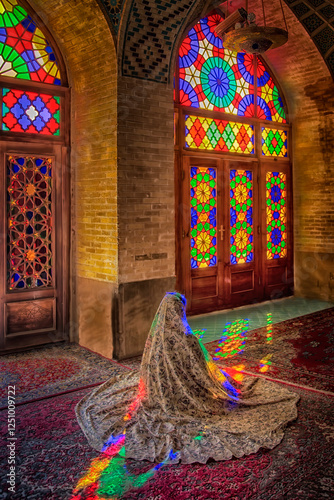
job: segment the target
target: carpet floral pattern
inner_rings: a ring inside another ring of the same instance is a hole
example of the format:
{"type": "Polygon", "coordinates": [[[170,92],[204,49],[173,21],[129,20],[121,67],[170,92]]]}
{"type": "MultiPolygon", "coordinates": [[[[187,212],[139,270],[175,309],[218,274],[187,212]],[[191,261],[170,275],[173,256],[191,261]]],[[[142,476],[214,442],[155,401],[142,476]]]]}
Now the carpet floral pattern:
{"type": "Polygon", "coordinates": [[[235,367],[239,370],[268,377],[321,391],[334,393],[334,308],[332,308],[275,324],[268,322],[268,326],[251,331],[242,336],[237,329],[225,332],[224,340],[207,343],[206,347],[216,362],[225,367],[235,367]]]}
{"type": "Polygon", "coordinates": [[[85,349],[75,344],[62,344],[49,346],[21,353],[4,355],[0,359],[0,408],[7,406],[7,386],[15,386],[16,392],[16,404],[82,388],[94,384],[102,383],[112,376],[127,370],[124,366],[85,349]]]}
{"type": "MultiPolygon", "coordinates": [[[[301,390],[296,390],[301,396],[298,411],[298,419],[287,428],[284,441],[272,451],[262,451],[244,458],[220,462],[211,461],[205,465],[163,465],[143,486],[128,491],[121,497],[125,500],[153,499],[157,500],[252,499],[258,500],[284,498],[292,499],[301,498],[297,493],[309,487],[313,495],[304,498],[331,498],[334,477],[329,466],[334,454],[334,431],[332,419],[332,399],[319,394],[301,390]]],[[[97,453],[89,447],[74,417],[74,406],[90,389],[85,389],[41,401],[25,404],[18,409],[16,418],[17,486],[15,494],[8,495],[6,475],[2,474],[0,485],[0,499],[10,498],[14,500],[24,499],[53,500],[70,498],[74,487],[97,453]]],[[[140,474],[151,468],[152,464],[127,460],[128,472],[140,474]]],[[[7,411],[3,409],[0,413],[2,449],[6,449],[7,429],[7,411]]],[[[7,467],[7,454],[3,453],[0,461],[4,472],[7,467]]]]}

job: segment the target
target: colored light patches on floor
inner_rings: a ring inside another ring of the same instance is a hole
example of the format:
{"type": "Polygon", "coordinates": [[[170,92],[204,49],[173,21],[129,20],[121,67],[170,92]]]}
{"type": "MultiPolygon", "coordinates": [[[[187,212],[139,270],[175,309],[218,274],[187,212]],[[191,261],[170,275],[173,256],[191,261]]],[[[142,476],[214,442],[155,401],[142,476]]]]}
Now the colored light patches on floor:
{"type": "Polygon", "coordinates": [[[242,373],[245,369],[245,365],[243,364],[239,364],[232,367],[226,367],[225,370],[226,373],[237,382],[240,383],[242,382],[244,378],[244,374],[242,373]]]}
{"type": "Polygon", "coordinates": [[[185,115],[185,147],[192,149],[208,150],[224,152],[250,154],[254,154],[254,128],[252,125],[210,118],[189,115],[185,115]]]}
{"type": "Polygon", "coordinates": [[[273,341],[272,332],[273,332],[272,325],[272,313],[267,313],[267,343],[271,343],[273,341]]]}
{"type": "MultiPolygon", "coordinates": [[[[121,499],[126,492],[134,488],[140,488],[164,465],[174,462],[178,460],[178,452],[170,450],[165,460],[157,464],[145,473],[139,474],[134,474],[129,471],[126,464],[126,430],[124,429],[122,433],[117,436],[111,435],[102,448],[101,455],[92,461],[90,467],[86,473],[78,482],[74,490],[70,500],[92,500],[121,499]]],[[[125,423],[132,418],[138,407],[146,392],[145,386],[141,378],[138,387],[138,392],[136,397],[129,407],[127,412],[123,419],[125,423]]]]}
{"type": "Polygon", "coordinates": [[[253,258],[253,199],[252,172],[243,170],[230,170],[230,258],[231,264],[239,264],[252,262],[253,258]]]}
{"type": "Polygon", "coordinates": [[[204,336],[205,332],[205,329],[200,329],[198,330],[193,330],[192,332],[194,336],[200,340],[202,340],[204,336]]]}
{"type": "MultiPolygon", "coordinates": [[[[126,429],[120,435],[116,436],[111,435],[102,448],[101,452],[101,456],[93,460],[89,469],[83,477],[78,482],[74,490],[71,500],[75,500],[88,499],[93,500],[108,498],[120,498],[128,489],[141,486],[154,474],[155,467],[146,473],[139,476],[130,474],[128,472],[125,465],[126,447],[126,429]]],[[[125,422],[131,419],[133,415],[146,393],[145,386],[141,378],[138,387],[138,392],[136,397],[129,407],[127,412],[123,419],[125,422]]]]}
{"type": "Polygon", "coordinates": [[[191,225],[191,246],[190,250],[191,258],[191,268],[200,268],[214,266],[217,264],[216,217],[217,196],[216,189],[216,169],[204,167],[191,167],[190,184],[191,225]]]}
{"type": "Polygon", "coordinates": [[[273,354],[268,354],[262,358],[259,363],[259,372],[264,373],[268,371],[272,363],[270,360],[272,358],[273,354]]]}
{"type": "Polygon", "coordinates": [[[286,174],[282,172],[266,172],[266,207],[267,229],[267,259],[275,259],[287,257],[287,240],[286,195],[286,174]]]}
{"type": "Polygon", "coordinates": [[[244,346],[247,339],[246,335],[249,327],[249,323],[248,319],[240,319],[242,320],[237,320],[232,323],[226,323],[224,330],[217,348],[215,353],[214,360],[220,361],[225,358],[234,356],[243,352],[244,346]]]}
{"type": "Polygon", "coordinates": [[[270,157],[288,157],[288,144],[287,131],[283,130],[274,129],[265,127],[262,127],[262,155],[270,157]]]}
{"type": "Polygon", "coordinates": [[[271,314],[273,324],[328,308],[333,307],[333,303],[315,299],[307,299],[299,297],[286,297],[286,298],[269,301],[251,305],[204,314],[189,317],[188,321],[192,330],[203,330],[203,344],[221,339],[222,332],[226,324],[245,318],[249,318],[249,324],[248,337],[252,330],[267,326],[267,313],[271,314]]]}

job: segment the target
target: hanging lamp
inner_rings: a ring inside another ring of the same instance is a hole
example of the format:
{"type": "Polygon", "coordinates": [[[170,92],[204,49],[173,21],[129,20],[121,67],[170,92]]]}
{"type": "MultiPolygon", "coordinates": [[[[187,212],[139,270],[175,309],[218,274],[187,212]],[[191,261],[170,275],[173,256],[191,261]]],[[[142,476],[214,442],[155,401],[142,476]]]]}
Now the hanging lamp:
{"type": "Polygon", "coordinates": [[[283,45],[288,41],[288,36],[287,25],[282,4],[282,0],[280,0],[280,4],[286,30],[279,28],[266,26],[266,22],[264,6],[264,0],[261,0],[263,16],[264,26],[257,26],[255,22],[256,18],[255,14],[248,12],[248,0],[246,0],[246,9],[239,9],[230,15],[221,23],[215,28],[215,32],[223,41],[224,47],[232,51],[259,54],[283,45]]]}

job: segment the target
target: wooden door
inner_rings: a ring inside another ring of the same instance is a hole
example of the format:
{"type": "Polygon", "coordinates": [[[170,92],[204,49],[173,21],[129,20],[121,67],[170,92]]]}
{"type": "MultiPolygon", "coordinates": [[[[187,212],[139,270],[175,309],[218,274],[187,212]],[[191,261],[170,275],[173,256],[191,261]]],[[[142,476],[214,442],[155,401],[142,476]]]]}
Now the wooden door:
{"type": "Polygon", "coordinates": [[[0,166],[1,176],[1,198],[2,216],[0,221],[1,245],[0,275],[1,279],[0,314],[0,349],[4,351],[67,339],[66,328],[68,321],[69,245],[69,181],[66,167],[67,155],[66,148],[55,145],[38,145],[29,143],[3,142],[1,146],[0,166]]]}
{"type": "Polygon", "coordinates": [[[179,289],[185,293],[188,301],[187,311],[191,314],[205,312],[291,295],[293,291],[293,256],[291,180],[291,167],[289,162],[262,161],[208,157],[191,155],[183,157],[178,221],[181,262],[179,269],[179,289]]]}
{"type": "Polygon", "coordinates": [[[225,180],[224,185],[225,199],[226,223],[224,227],[226,236],[225,241],[224,256],[225,278],[225,302],[227,306],[231,307],[252,302],[262,296],[260,275],[261,269],[259,256],[261,252],[259,211],[259,185],[258,166],[256,161],[225,160],[225,180]]]}
{"type": "Polygon", "coordinates": [[[180,238],[181,242],[181,268],[183,288],[188,299],[188,311],[214,310],[218,307],[222,297],[224,274],[224,264],[221,257],[223,249],[223,242],[219,237],[219,229],[224,223],[224,217],[222,195],[222,191],[219,187],[223,174],[223,166],[221,161],[192,156],[184,158],[183,165],[182,200],[181,209],[182,213],[180,238]]]}
{"type": "Polygon", "coordinates": [[[182,207],[182,217],[180,223],[182,229],[179,235],[181,239],[181,269],[183,288],[188,299],[188,312],[202,312],[248,303],[259,297],[260,291],[259,275],[260,271],[260,260],[255,257],[261,247],[258,207],[258,174],[256,161],[229,160],[188,156],[183,159],[182,207]]]}
{"type": "Polygon", "coordinates": [[[279,162],[267,161],[261,163],[261,216],[262,238],[262,256],[264,295],[266,299],[273,299],[292,294],[294,281],[293,276],[293,237],[292,214],[292,194],[291,165],[287,162],[279,162]]]}

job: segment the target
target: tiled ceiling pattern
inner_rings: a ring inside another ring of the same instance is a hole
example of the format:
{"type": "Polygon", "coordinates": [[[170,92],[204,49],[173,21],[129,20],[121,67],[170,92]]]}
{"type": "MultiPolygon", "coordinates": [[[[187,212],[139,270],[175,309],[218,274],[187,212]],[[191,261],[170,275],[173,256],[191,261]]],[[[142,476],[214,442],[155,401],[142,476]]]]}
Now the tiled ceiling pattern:
{"type": "MultiPolygon", "coordinates": [[[[184,29],[191,10],[194,17],[200,14],[204,6],[208,6],[210,2],[203,0],[132,0],[128,12],[125,31],[124,46],[119,48],[122,52],[122,75],[167,83],[171,60],[171,55],[179,34],[184,29]]],[[[284,0],[289,7],[310,35],[334,78],[334,0],[284,0]]],[[[108,18],[113,31],[117,36],[125,0],[97,0],[108,18]]]]}
{"type": "Polygon", "coordinates": [[[117,35],[120,23],[121,16],[125,0],[97,0],[105,14],[106,14],[110,22],[112,28],[113,34],[117,35]]]}
{"type": "Polygon", "coordinates": [[[168,79],[172,51],[178,34],[183,29],[188,17],[189,12],[195,7],[196,3],[201,4],[195,0],[133,0],[130,11],[127,23],[122,56],[122,75],[167,83],[168,79]]]}
{"type": "Polygon", "coordinates": [[[334,9],[333,0],[284,0],[301,23],[305,28],[314,42],[325,61],[334,78],[334,9]]]}

